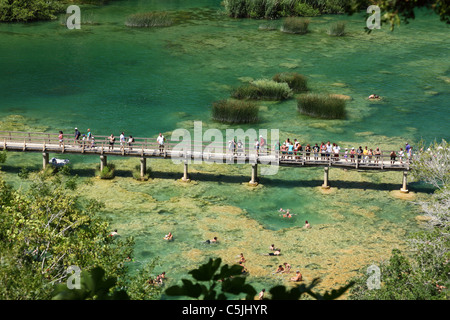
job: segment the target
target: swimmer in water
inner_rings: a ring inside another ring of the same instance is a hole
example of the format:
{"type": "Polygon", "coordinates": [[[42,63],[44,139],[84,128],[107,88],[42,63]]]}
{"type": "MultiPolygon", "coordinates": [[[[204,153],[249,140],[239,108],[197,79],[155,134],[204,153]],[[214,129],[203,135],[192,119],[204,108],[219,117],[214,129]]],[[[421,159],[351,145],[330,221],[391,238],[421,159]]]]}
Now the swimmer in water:
{"type": "Polygon", "coordinates": [[[277,256],[281,255],[281,249],[275,249],[275,251],[270,253],[264,255],[273,256],[277,256]]]}
{"type": "Polygon", "coordinates": [[[170,231],[166,236],[165,234],[164,240],[172,241],[173,240],[173,236],[170,231]]]}
{"type": "Polygon", "coordinates": [[[208,244],[213,243],[217,243],[217,237],[214,237],[214,238],[210,240],[207,240],[204,242],[208,244]]]}

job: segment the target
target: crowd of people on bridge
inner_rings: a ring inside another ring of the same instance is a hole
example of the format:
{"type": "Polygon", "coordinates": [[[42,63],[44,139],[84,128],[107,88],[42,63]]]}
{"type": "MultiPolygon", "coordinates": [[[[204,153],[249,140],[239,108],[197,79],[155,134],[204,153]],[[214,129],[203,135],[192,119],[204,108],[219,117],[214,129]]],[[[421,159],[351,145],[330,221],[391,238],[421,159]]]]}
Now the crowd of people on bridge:
{"type": "MultiPolygon", "coordinates": [[[[379,164],[387,154],[383,154],[379,147],[373,148],[359,146],[358,148],[352,147],[347,147],[343,148],[337,143],[331,143],[330,141],[312,144],[307,143],[302,145],[299,140],[287,138],[282,144],[278,141],[271,148],[264,137],[260,135],[259,139],[255,139],[253,148],[255,153],[259,155],[267,155],[271,151],[279,154],[281,160],[288,160],[299,161],[304,157],[305,160],[313,160],[340,161],[379,164]]],[[[404,148],[389,151],[389,157],[391,165],[397,162],[401,164],[409,162],[413,154],[413,148],[407,142],[404,148]]],[[[88,148],[95,148],[95,139],[89,128],[85,134],[81,134],[77,127],[75,128],[74,141],[74,145],[82,145],[88,148]]],[[[250,152],[249,148],[240,140],[233,139],[228,142],[228,151],[236,156],[242,156],[250,152]]],[[[135,140],[132,135],[126,136],[122,131],[119,137],[121,150],[126,147],[131,151],[135,140]]],[[[160,132],[156,140],[161,155],[165,150],[165,145],[166,139],[160,132]]],[[[109,151],[114,150],[116,139],[113,133],[107,138],[109,151]]],[[[62,145],[64,140],[62,131],[59,131],[59,144],[62,145]]]]}
{"type": "MultiPolygon", "coordinates": [[[[309,144],[303,145],[295,138],[293,142],[288,138],[281,144],[277,141],[274,147],[275,151],[279,152],[281,159],[285,159],[300,160],[303,155],[306,160],[325,160],[338,161],[342,159],[347,162],[351,162],[372,163],[377,164],[383,161],[383,154],[379,147],[373,148],[359,146],[358,148],[352,147],[341,148],[338,143],[332,143],[329,141],[320,144],[316,143],[313,145],[309,144]]],[[[404,149],[402,148],[398,151],[393,150],[389,152],[390,162],[393,165],[397,160],[401,165],[405,162],[409,162],[413,155],[411,146],[407,142],[404,149]]]]}
{"type": "MultiPolygon", "coordinates": [[[[278,140],[272,148],[269,146],[264,138],[261,135],[259,139],[255,139],[253,149],[257,155],[269,155],[270,149],[274,152],[279,154],[281,160],[301,160],[303,156],[307,160],[326,160],[337,161],[342,160],[348,162],[372,163],[377,164],[383,161],[383,157],[387,154],[383,154],[379,147],[373,148],[359,146],[358,148],[352,147],[341,148],[338,143],[325,142],[312,144],[306,144],[302,145],[299,140],[295,139],[292,142],[289,137],[281,144],[278,140]]],[[[401,164],[408,162],[413,157],[412,148],[407,142],[404,147],[397,151],[393,150],[389,152],[390,163],[394,165],[397,161],[401,164]]],[[[227,149],[235,155],[240,156],[246,153],[246,148],[244,143],[240,140],[229,140],[227,149]]],[[[248,147],[247,152],[251,152],[248,147]]]]}

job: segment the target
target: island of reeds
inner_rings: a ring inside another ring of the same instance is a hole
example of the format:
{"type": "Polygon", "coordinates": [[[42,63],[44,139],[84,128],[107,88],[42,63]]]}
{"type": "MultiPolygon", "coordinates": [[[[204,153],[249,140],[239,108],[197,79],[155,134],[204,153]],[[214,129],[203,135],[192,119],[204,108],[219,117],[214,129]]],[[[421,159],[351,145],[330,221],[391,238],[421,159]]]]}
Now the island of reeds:
{"type": "Polygon", "coordinates": [[[282,83],[286,83],[292,90],[294,93],[298,93],[308,91],[307,82],[307,78],[303,75],[300,74],[296,72],[281,72],[273,76],[272,80],[276,82],[282,83]]]}
{"type": "Polygon", "coordinates": [[[294,17],[289,17],[283,20],[280,30],[283,32],[297,34],[305,34],[308,32],[309,20],[304,18],[294,17]]]}
{"type": "Polygon", "coordinates": [[[345,35],[345,31],[346,23],[344,22],[336,22],[331,24],[326,33],[332,36],[343,36],[345,35]]]}
{"type": "Polygon", "coordinates": [[[299,112],[303,114],[315,117],[326,119],[344,119],[346,116],[346,100],[329,94],[317,93],[308,93],[300,95],[297,99],[297,107],[299,112]]]}
{"type": "Polygon", "coordinates": [[[254,102],[248,101],[244,101],[232,99],[223,100],[217,101],[212,104],[212,119],[220,122],[232,124],[253,123],[258,122],[258,116],[259,108],[254,102]]]}
{"type": "Polygon", "coordinates": [[[143,13],[138,13],[128,16],[125,25],[129,27],[143,27],[141,28],[150,27],[166,27],[171,26],[173,22],[168,13],[164,12],[145,12],[143,13]]]}
{"type": "Polygon", "coordinates": [[[260,80],[255,80],[247,84],[242,85],[238,87],[233,91],[231,95],[233,98],[243,100],[243,99],[254,100],[269,100],[278,101],[285,100],[293,96],[293,92],[287,83],[283,82],[277,82],[273,80],[265,79],[258,79],[260,80]]]}

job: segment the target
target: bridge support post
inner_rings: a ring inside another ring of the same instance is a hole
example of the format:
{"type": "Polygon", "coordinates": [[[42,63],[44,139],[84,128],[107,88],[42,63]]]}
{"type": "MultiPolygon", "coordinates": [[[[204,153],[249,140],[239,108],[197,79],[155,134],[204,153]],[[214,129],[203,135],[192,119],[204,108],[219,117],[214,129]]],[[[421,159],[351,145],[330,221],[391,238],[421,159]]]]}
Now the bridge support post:
{"type": "Polygon", "coordinates": [[[141,178],[145,178],[144,177],[146,174],[146,158],[142,157],[140,159],[140,174],[141,178]]]}
{"type": "Polygon", "coordinates": [[[323,189],[329,189],[330,187],[328,183],[329,177],[329,167],[324,167],[324,182],[322,186],[323,189]]]}
{"type": "Polygon", "coordinates": [[[409,192],[407,188],[407,177],[408,171],[403,171],[403,175],[402,188],[401,187],[400,192],[404,193],[408,193],[409,192]]]}
{"type": "Polygon", "coordinates": [[[45,170],[49,163],[49,154],[46,152],[44,152],[42,153],[43,157],[43,169],[45,170]]]}
{"type": "Polygon", "coordinates": [[[252,170],[251,179],[249,183],[252,186],[257,186],[258,184],[258,180],[259,180],[257,176],[257,163],[253,163],[255,164],[252,164],[252,170]]]}
{"type": "Polygon", "coordinates": [[[184,162],[184,171],[183,176],[181,180],[185,182],[189,182],[190,180],[188,174],[188,163],[186,159],[184,162]]]}
{"type": "Polygon", "coordinates": [[[103,155],[101,155],[100,158],[100,171],[104,171],[103,170],[107,165],[107,156],[103,155]]]}

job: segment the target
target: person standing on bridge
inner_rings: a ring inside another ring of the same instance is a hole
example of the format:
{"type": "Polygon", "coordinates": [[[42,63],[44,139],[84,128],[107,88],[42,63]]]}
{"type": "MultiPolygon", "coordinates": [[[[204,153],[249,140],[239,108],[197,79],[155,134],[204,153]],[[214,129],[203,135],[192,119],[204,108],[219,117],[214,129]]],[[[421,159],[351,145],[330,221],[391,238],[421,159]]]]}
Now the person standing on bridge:
{"type": "Polygon", "coordinates": [[[332,151],[332,146],[329,140],[326,145],[326,156],[329,161],[332,151]]]}
{"type": "Polygon", "coordinates": [[[392,151],[390,155],[391,163],[392,164],[394,164],[396,159],[396,155],[397,156],[395,152],[396,151],[392,151]]]}
{"type": "Polygon", "coordinates": [[[81,135],[81,134],[77,127],[75,127],[74,142],[76,144],[78,143],[79,145],[79,139],[81,135]]]}
{"type": "Polygon", "coordinates": [[[61,147],[63,143],[63,132],[61,131],[59,131],[59,137],[58,135],[59,142],[59,146],[61,147]]]}
{"type": "Polygon", "coordinates": [[[318,143],[314,143],[316,144],[313,147],[314,155],[314,159],[317,160],[318,160],[318,154],[320,150],[320,146],[319,148],[318,143]]]}
{"type": "Polygon", "coordinates": [[[123,148],[126,142],[124,132],[121,132],[120,136],[119,137],[121,149],[123,148]]]}
{"type": "Polygon", "coordinates": [[[133,144],[135,140],[132,136],[133,135],[130,135],[128,140],[128,144],[129,150],[132,150],[132,144],[133,144]]]}
{"type": "Polygon", "coordinates": [[[159,149],[160,153],[163,153],[164,151],[164,147],[165,137],[161,134],[163,133],[159,133],[159,136],[157,138],[157,142],[159,145],[159,149]]]}
{"type": "Polygon", "coordinates": [[[109,151],[114,150],[114,148],[115,138],[113,134],[110,134],[112,135],[108,138],[109,140],[109,151]]]}
{"type": "Polygon", "coordinates": [[[358,163],[361,162],[361,159],[363,152],[362,146],[359,146],[359,147],[356,153],[357,153],[357,161],[358,163]]]}
{"type": "Polygon", "coordinates": [[[266,147],[266,141],[262,135],[260,135],[260,152],[263,153],[266,147]]]}
{"type": "Polygon", "coordinates": [[[88,127],[86,137],[87,141],[90,141],[92,137],[92,135],[90,130],[88,127]]]}

